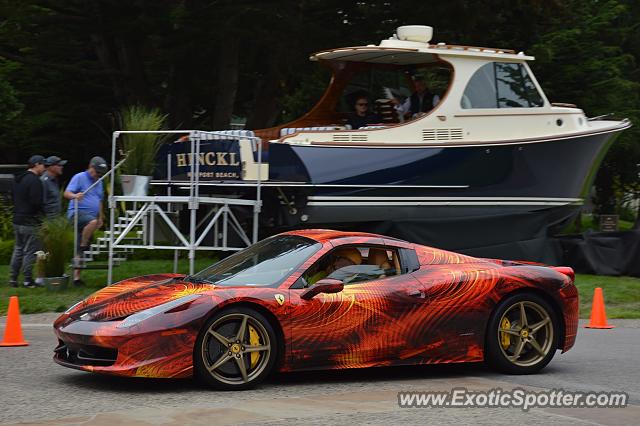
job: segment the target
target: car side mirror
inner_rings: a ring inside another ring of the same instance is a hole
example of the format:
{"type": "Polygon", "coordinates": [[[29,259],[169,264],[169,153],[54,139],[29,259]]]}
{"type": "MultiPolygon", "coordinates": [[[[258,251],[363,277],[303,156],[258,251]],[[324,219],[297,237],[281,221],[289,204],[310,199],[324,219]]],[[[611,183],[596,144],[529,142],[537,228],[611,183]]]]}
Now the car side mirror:
{"type": "Polygon", "coordinates": [[[303,292],[300,297],[304,300],[309,300],[320,293],[324,293],[328,294],[341,292],[344,288],[343,282],[339,280],[329,278],[325,278],[320,280],[303,292]]]}

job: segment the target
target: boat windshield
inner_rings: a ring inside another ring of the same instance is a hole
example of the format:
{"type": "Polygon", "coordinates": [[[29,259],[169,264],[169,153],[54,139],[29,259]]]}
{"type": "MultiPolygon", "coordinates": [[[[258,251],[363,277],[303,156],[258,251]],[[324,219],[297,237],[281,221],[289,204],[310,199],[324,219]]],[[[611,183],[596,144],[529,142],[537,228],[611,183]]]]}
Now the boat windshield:
{"type": "Polygon", "coordinates": [[[219,286],[246,286],[273,287],[278,285],[309,258],[322,247],[321,243],[304,237],[289,235],[281,235],[268,238],[246,249],[236,253],[221,261],[188,278],[190,280],[209,283],[219,286]]]}
{"type": "Polygon", "coordinates": [[[358,112],[358,103],[368,103],[368,113],[376,115],[380,124],[397,123],[416,118],[432,110],[444,95],[450,83],[451,77],[451,70],[443,65],[432,65],[425,67],[395,67],[381,66],[367,68],[353,74],[345,86],[342,95],[336,105],[336,112],[353,114],[358,112]]]}

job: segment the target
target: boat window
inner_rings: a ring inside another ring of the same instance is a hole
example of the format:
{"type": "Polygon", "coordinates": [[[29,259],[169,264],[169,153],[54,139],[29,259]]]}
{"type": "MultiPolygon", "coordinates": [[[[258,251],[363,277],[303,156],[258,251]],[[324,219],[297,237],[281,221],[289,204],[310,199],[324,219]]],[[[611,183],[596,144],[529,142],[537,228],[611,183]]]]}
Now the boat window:
{"type": "Polygon", "coordinates": [[[460,105],[465,109],[478,108],[518,108],[539,107],[543,106],[543,100],[523,64],[494,62],[485,64],[475,72],[466,87],[460,105]]]}

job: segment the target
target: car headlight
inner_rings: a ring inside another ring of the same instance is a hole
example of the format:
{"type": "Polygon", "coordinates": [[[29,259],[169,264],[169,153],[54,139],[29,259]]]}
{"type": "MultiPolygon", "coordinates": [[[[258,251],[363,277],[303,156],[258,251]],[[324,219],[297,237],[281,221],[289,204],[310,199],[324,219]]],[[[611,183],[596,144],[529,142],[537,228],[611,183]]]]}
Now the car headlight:
{"type": "Polygon", "coordinates": [[[192,294],[168,302],[133,314],[124,319],[121,323],[117,325],[117,328],[129,328],[151,317],[168,311],[176,308],[184,304],[189,303],[200,297],[200,294],[192,294]]]}
{"type": "Polygon", "coordinates": [[[71,312],[73,310],[78,306],[84,302],[84,300],[82,300],[78,302],[69,307],[64,313],[67,314],[71,312]]]}

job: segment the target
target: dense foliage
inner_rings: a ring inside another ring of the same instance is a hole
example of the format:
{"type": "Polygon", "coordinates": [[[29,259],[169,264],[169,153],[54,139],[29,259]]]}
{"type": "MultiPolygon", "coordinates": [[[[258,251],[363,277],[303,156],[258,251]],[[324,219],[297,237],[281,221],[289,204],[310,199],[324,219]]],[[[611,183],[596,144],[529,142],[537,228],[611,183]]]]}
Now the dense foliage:
{"type": "MultiPolygon", "coordinates": [[[[511,48],[528,52],[538,57],[532,66],[551,101],[577,103],[590,117],[611,112],[640,124],[640,3],[636,0],[489,0],[481,2],[465,0],[443,2],[406,0],[339,1],[335,0],[207,0],[128,0],[0,0],[0,162],[23,162],[31,153],[56,154],[71,159],[69,172],[80,169],[93,154],[108,154],[109,134],[117,122],[115,112],[128,105],[142,105],[168,113],[168,128],[226,128],[233,117],[244,117],[249,128],[261,128],[304,113],[318,97],[329,77],[307,60],[309,52],[339,46],[375,43],[393,33],[394,28],[403,24],[425,24],[435,26],[434,41],[511,48]]],[[[595,197],[597,210],[609,213],[622,210],[624,203],[640,194],[639,174],[640,154],[637,126],[621,136],[610,151],[597,178],[595,197]]]]}

